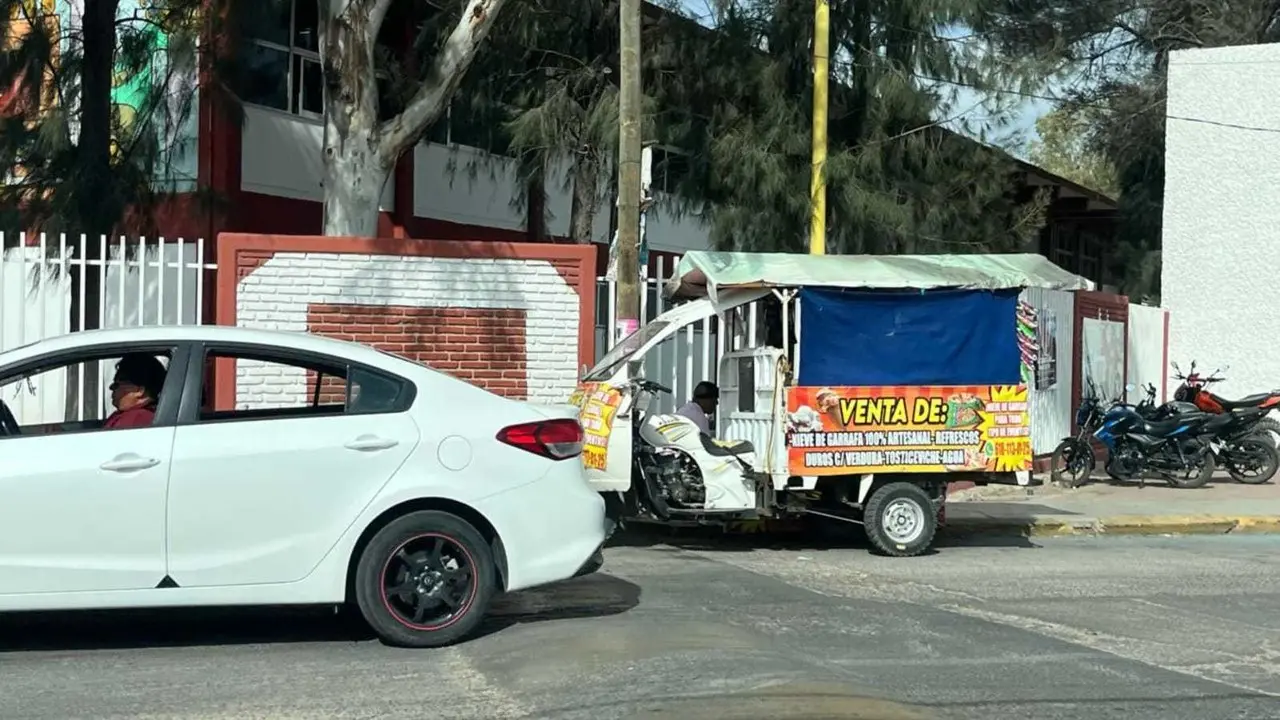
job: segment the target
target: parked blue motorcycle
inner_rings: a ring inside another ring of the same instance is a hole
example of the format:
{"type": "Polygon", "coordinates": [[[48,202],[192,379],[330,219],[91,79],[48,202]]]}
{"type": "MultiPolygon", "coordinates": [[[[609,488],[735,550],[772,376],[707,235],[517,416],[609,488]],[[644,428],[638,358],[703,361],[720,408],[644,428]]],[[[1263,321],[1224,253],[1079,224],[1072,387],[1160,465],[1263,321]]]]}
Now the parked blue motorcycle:
{"type": "Polygon", "coordinates": [[[1108,475],[1118,481],[1138,480],[1140,486],[1144,485],[1146,474],[1152,472],[1175,487],[1188,489],[1201,487],[1208,483],[1216,467],[1214,449],[1210,441],[1214,429],[1205,427],[1213,416],[1199,411],[1174,414],[1164,419],[1154,420],[1146,418],[1138,406],[1118,401],[1103,414],[1100,425],[1093,435],[1109,450],[1105,469],[1108,475]]]}
{"type": "Polygon", "coordinates": [[[1146,473],[1153,473],[1178,488],[1196,488],[1207,484],[1215,469],[1215,454],[1210,439],[1217,428],[1205,428],[1212,416],[1198,411],[1182,412],[1175,408],[1164,406],[1159,410],[1168,415],[1162,419],[1151,419],[1157,414],[1152,394],[1136,406],[1116,397],[1105,410],[1095,385],[1089,381],[1088,393],[1083,399],[1076,415],[1077,435],[1063,439],[1051,457],[1051,477],[1054,483],[1074,488],[1087,481],[1097,463],[1092,440],[1100,442],[1107,450],[1105,469],[1109,476],[1118,481],[1136,480],[1144,486],[1146,473]]]}

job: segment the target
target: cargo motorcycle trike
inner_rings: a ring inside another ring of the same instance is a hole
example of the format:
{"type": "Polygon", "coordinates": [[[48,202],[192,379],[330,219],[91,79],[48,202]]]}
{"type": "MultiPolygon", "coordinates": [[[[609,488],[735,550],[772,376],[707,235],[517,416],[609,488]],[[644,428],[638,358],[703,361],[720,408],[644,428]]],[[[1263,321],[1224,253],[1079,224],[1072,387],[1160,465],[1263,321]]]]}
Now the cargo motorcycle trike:
{"type": "Polygon", "coordinates": [[[574,397],[587,438],[583,456],[587,477],[619,520],[683,524],[729,524],[752,519],[808,517],[862,528],[877,551],[894,556],[916,556],[931,547],[950,481],[1030,483],[1032,468],[1028,380],[1034,359],[1035,327],[1025,316],[1035,311],[1018,298],[1022,289],[1087,290],[1093,285],[1038,255],[832,256],[715,252],[686,253],[662,293],[677,304],[619,342],[585,373],[574,397]],[[654,397],[671,391],[646,373],[645,356],[689,325],[716,322],[723,350],[717,353],[719,403],[713,435],[682,415],[650,412],[654,397]]]}

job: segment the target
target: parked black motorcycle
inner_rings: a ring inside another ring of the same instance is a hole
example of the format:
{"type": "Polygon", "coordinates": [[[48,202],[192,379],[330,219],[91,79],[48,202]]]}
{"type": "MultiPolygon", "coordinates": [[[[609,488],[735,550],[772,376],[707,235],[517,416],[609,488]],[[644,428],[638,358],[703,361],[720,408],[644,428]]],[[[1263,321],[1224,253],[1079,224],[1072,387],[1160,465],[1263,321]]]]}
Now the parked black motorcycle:
{"type": "Polygon", "coordinates": [[[1151,471],[1176,488],[1198,488],[1208,483],[1215,469],[1215,458],[1210,439],[1213,433],[1204,428],[1212,416],[1202,412],[1174,414],[1160,420],[1149,420],[1132,404],[1117,401],[1103,415],[1101,424],[1093,435],[1109,450],[1105,468],[1109,476],[1118,481],[1138,480],[1140,486],[1145,485],[1146,474],[1151,471]]]}
{"type": "MultiPolygon", "coordinates": [[[[1225,470],[1236,481],[1247,484],[1261,484],[1270,480],[1280,468],[1280,452],[1268,430],[1268,415],[1270,408],[1255,407],[1239,408],[1218,414],[1210,413],[1204,428],[1217,465],[1225,470]]],[[[1156,388],[1150,383],[1144,389],[1147,397],[1134,408],[1148,420],[1158,422],[1179,415],[1192,414],[1203,411],[1191,402],[1176,400],[1156,407],[1155,402],[1156,388]]]]}

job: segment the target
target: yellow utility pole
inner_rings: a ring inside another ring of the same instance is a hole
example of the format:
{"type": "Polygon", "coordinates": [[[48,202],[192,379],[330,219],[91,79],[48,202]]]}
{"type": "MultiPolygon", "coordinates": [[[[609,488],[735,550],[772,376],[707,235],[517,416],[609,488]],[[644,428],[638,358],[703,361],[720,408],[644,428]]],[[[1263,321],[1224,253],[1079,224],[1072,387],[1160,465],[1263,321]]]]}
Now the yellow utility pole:
{"type": "Polygon", "coordinates": [[[641,40],[641,0],[621,0],[619,5],[620,21],[620,58],[618,192],[616,291],[617,326],[613,329],[615,341],[638,329],[640,316],[639,261],[642,145],[640,136],[641,110],[640,48],[641,40]]]}
{"type": "Polygon", "coordinates": [[[815,0],[814,31],[814,47],[812,131],[811,208],[812,209],[809,254],[822,255],[826,253],[826,197],[825,164],[827,156],[827,146],[829,59],[829,0],[815,0]]]}

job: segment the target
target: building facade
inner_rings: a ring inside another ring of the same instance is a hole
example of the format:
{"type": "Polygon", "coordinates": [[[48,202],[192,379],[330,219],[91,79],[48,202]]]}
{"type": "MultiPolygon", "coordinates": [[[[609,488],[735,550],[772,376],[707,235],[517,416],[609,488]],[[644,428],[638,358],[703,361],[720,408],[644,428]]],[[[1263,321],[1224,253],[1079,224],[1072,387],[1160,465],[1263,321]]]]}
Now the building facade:
{"type": "Polygon", "coordinates": [[[1227,381],[1214,390],[1230,397],[1269,390],[1280,384],[1280,356],[1267,349],[1271,339],[1280,335],[1280,318],[1269,303],[1277,272],[1269,262],[1280,242],[1280,98],[1280,44],[1175,51],[1169,60],[1162,242],[1161,302],[1171,312],[1170,359],[1186,368],[1193,359],[1204,372],[1228,365],[1227,381]]]}
{"type": "MultiPolygon", "coordinates": [[[[169,207],[157,223],[168,236],[205,237],[212,243],[221,231],[309,235],[320,232],[322,220],[322,92],[316,7],[310,0],[286,0],[276,21],[255,26],[255,36],[231,40],[249,70],[236,98],[195,70],[177,72],[161,59],[142,74],[119,72],[112,99],[122,117],[132,116],[147,86],[163,78],[173,106],[165,109],[166,182],[179,191],[196,190],[215,202],[197,202],[194,195],[169,207]]],[[[545,227],[529,228],[523,207],[537,204],[516,177],[516,162],[495,143],[495,128],[473,121],[455,107],[395,167],[383,190],[379,234],[386,237],[506,241],[525,241],[568,236],[571,196],[565,178],[567,161],[545,181],[545,227]]],[[[1116,207],[1110,200],[1022,162],[1017,169],[1017,192],[1029,200],[1035,190],[1047,188],[1053,198],[1048,221],[1038,243],[1026,249],[1040,252],[1066,268],[1100,281],[1116,207]]],[[[676,214],[667,202],[680,162],[656,162],[652,182],[658,202],[647,220],[647,238],[655,258],[708,247],[708,232],[698,216],[676,214]]],[[[417,16],[388,18],[380,43],[407,51],[424,8],[398,3],[396,12],[416,12],[417,16]]],[[[69,43],[83,15],[83,0],[43,0],[69,43]]],[[[154,33],[146,0],[120,0],[120,21],[154,33]]],[[[613,218],[611,199],[600,199],[592,240],[607,244],[613,218]]],[[[663,148],[658,151],[678,158],[678,151],[663,148]]],[[[155,46],[165,48],[165,37],[158,37],[155,46]]]]}

